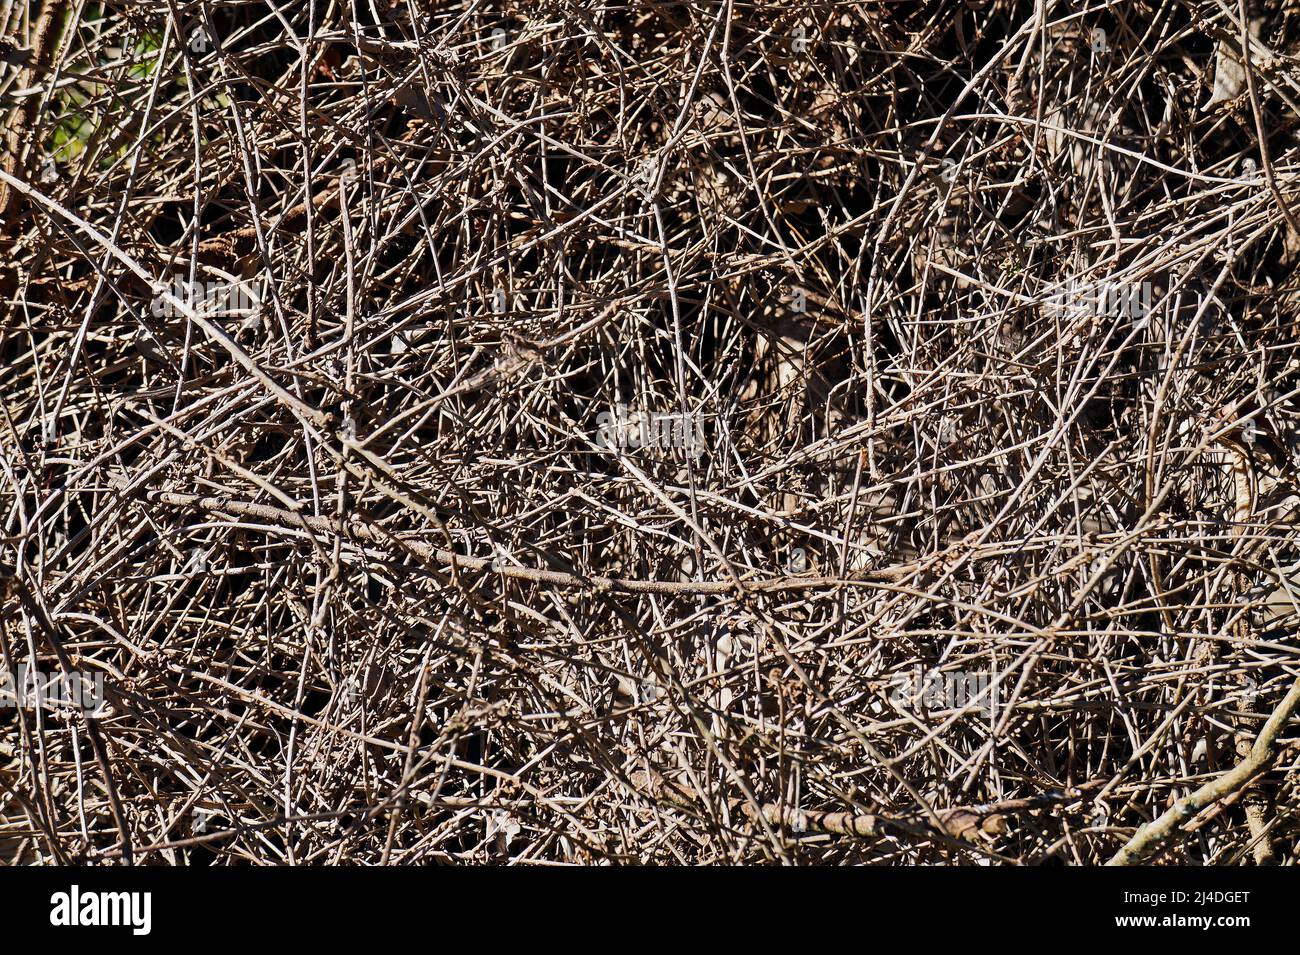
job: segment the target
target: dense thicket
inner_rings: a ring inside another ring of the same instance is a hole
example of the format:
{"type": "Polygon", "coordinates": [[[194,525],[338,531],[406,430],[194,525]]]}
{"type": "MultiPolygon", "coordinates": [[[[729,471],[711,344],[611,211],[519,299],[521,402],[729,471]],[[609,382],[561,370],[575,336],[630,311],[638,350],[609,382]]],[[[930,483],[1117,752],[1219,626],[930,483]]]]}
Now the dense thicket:
{"type": "Polygon", "coordinates": [[[658,3],[184,0],[1,3],[5,139],[0,157],[0,491],[3,667],[102,675],[106,706],[90,716],[57,705],[0,707],[0,851],[5,861],[270,862],[1104,862],[1181,797],[1223,778],[1262,733],[1257,774],[1139,848],[1170,864],[1296,861],[1296,748],[1287,743],[1300,589],[1296,471],[1299,37],[1288,8],[1198,1],[1028,2],[658,3]]]}

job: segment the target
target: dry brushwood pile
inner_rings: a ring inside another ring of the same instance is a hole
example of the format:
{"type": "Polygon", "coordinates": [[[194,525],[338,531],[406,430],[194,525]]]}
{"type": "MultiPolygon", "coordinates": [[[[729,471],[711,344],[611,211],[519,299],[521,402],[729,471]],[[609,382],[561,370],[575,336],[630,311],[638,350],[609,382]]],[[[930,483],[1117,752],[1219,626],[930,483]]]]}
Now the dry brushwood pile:
{"type": "Polygon", "coordinates": [[[1079,12],[1064,2],[677,3],[180,0],[0,0],[0,362],[0,687],[0,860],[7,864],[759,863],[1256,865],[1300,863],[1300,643],[1300,283],[1300,9],[1287,0],[1114,0],[1079,12]]]}

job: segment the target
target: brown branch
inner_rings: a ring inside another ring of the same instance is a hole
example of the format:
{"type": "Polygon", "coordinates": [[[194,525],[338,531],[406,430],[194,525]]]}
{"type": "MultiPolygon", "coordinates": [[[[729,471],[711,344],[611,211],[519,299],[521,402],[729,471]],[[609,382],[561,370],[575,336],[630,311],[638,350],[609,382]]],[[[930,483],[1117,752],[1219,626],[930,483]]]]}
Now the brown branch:
{"type": "Polygon", "coordinates": [[[1270,766],[1275,754],[1279,737],[1300,705],[1300,680],[1297,680],[1271,715],[1257,737],[1248,755],[1232,769],[1177,801],[1158,818],[1140,828],[1128,842],[1106,864],[1114,866],[1136,865],[1154,853],[1170,838],[1178,827],[1192,818],[1205,807],[1242,789],[1270,766]]]}

